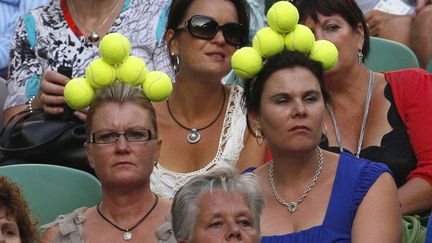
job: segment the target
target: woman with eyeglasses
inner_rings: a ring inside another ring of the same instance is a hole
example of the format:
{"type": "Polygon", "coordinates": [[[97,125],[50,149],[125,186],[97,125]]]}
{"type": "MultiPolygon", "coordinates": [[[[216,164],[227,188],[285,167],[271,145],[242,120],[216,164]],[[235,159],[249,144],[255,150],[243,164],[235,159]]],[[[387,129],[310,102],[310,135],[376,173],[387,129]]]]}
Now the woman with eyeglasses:
{"type": "Polygon", "coordinates": [[[368,26],[362,12],[353,0],[301,0],[298,5],[302,23],[310,27],[313,31],[317,39],[326,39],[334,43],[339,53],[339,60],[335,67],[325,72],[325,83],[332,95],[332,103],[328,107],[325,119],[328,129],[326,138],[321,144],[321,148],[335,152],[349,152],[358,157],[387,164],[394,174],[403,214],[429,212],[432,208],[432,92],[432,74],[420,69],[409,69],[380,73],[371,71],[363,62],[370,50],[368,26]]]}
{"type": "Polygon", "coordinates": [[[171,95],[167,101],[154,105],[157,113],[160,136],[164,143],[161,149],[159,161],[155,166],[151,179],[152,190],[161,196],[172,199],[179,188],[191,178],[217,167],[236,167],[241,170],[252,165],[260,165],[264,160],[264,146],[259,147],[246,129],[246,123],[245,114],[241,108],[240,103],[243,90],[238,86],[226,87],[220,81],[231,71],[230,63],[233,52],[248,42],[249,24],[249,9],[246,0],[173,0],[169,10],[165,38],[172,63],[176,72],[176,81],[171,95]]]}
{"type": "Polygon", "coordinates": [[[283,52],[268,59],[263,68],[255,78],[247,80],[245,84],[245,103],[251,122],[252,129],[257,132],[257,136],[264,136],[274,159],[252,171],[260,178],[265,194],[266,206],[261,217],[261,242],[269,243],[286,242],[364,242],[389,243],[401,242],[402,235],[401,230],[402,221],[397,198],[396,186],[389,169],[386,165],[361,159],[347,153],[338,154],[322,150],[319,146],[324,126],[323,122],[326,106],[330,101],[323,80],[323,69],[321,63],[310,60],[304,53],[294,52],[283,52]]]}
{"type": "Polygon", "coordinates": [[[90,107],[86,121],[86,127],[88,136],[85,146],[87,157],[102,185],[102,201],[95,206],[90,208],[85,207],[77,209],[72,213],[58,217],[53,223],[47,225],[43,237],[43,242],[123,242],[127,241],[136,242],[157,242],[155,231],[164,221],[169,212],[171,203],[153,193],[150,188],[150,176],[154,165],[158,160],[161,141],[158,135],[155,112],[152,105],[137,88],[125,84],[117,83],[113,86],[100,90],[90,107]]]}

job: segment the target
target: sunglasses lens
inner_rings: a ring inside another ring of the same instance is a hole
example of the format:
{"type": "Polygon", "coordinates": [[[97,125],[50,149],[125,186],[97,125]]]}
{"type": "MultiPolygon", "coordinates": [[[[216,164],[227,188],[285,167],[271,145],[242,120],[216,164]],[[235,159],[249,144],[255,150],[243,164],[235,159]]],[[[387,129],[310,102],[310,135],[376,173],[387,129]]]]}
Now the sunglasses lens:
{"type": "Polygon", "coordinates": [[[225,24],[222,28],[223,34],[225,38],[226,42],[235,45],[240,45],[245,44],[247,40],[246,41],[247,36],[242,25],[237,23],[227,23],[229,24],[225,24]]]}
{"type": "Polygon", "coordinates": [[[190,33],[194,36],[198,38],[207,39],[212,39],[216,34],[218,30],[218,23],[215,21],[209,18],[202,16],[194,16],[190,21],[189,25],[188,25],[190,33]]]}

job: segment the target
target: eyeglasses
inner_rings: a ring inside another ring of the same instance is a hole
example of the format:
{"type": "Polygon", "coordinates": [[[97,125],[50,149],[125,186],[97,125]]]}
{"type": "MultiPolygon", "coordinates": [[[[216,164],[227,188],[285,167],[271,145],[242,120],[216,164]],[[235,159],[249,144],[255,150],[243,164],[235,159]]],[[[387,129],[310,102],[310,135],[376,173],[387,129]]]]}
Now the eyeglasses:
{"type": "Polygon", "coordinates": [[[146,129],[136,129],[132,130],[129,130],[125,132],[121,133],[112,131],[102,131],[91,134],[90,141],[91,143],[100,144],[110,144],[114,143],[118,141],[120,136],[122,135],[126,138],[127,142],[141,142],[148,141],[153,139],[151,131],[146,129]]]}
{"type": "Polygon", "coordinates": [[[181,30],[186,28],[191,35],[197,38],[208,40],[212,40],[219,30],[221,30],[226,42],[233,45],[242,45],[247,43],[247,34],[245,29],[243,25],[239,23],[227,23],[223,25],[219,25],[215,20],[207,16],[195,15],[188,20],[181,24],[177,27],[177,31],[181,30]]]}

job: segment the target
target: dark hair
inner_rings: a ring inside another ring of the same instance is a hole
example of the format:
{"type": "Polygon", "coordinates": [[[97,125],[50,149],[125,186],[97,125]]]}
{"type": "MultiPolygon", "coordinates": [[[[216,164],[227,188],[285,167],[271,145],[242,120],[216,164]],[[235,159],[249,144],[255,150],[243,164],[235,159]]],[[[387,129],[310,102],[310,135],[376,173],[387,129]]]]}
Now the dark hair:
{"type": "Polygon", "coordinates": [[[32,218],[30,211],[27,204],[22,195],[19,187],[14,183],[10,181],[4,176],[0,176],[0,207],[4,207],[6,214],[7,219],[15,218],[19,231],[19,236],[22,243],[30,243],[37,242],[39,239],[38,234],[36,228],[37,223],[35,219],[32,218]]]}
{"type": "Polygon", "coordinates": [[[306,18],[310,17],[313,21],[318,22],[318,13],[325,16],[339,15],[350,25],[353,30],[357,28],[358,24],[362,24],[364,35],[364,41],[362,49],[362,53],[365,59],[368,55],[370,50],[369,32],[365,18],[361,10],[355,2],[354,0],[297,0],[296,5],[300,14],[300,21],[304,21],[306,18]]]}
{"type": "Polygon", "coordinates": [[[87,116],[85,126],[86,124],[87,139],[90,139],[91,128],[93,124],[93,118],[95,113],[98,108],[104,104],[109,103],[122,104],[130,102],[136,104],[144,109],[148,111],[153,127],[154,131],[151,132],[158,138],[158,133],[156,116],[154,108],[150,101],[146,98],[142,91],[136,86],[132,86],[128,84],[117,81],[113,85],[103,88],[97,91],[95,99],[90,106],[87,116]]]}
{"type": "Polygon", "coordinates": [[[308,57],[303,53],[290,51],[283,51],[267,60],[262,69],[256,77],[245,81],[245,85],[243,99],[245,106],[248,110],[259,111],[261,98],[264,86],[270,76],[277,71],[288,68],[301,67],[305,68],[311,72],[318,80],[325,104],[329,102],[330,96],[324,85],[323,74],[323,68],[321,63],[313,60],[308,57]]]}
{"type": "MultiPolygon", "coordinates": [[[[172,0],[169,10],[167,23],[165,35],[169,29],[176,30],[179,25],[184,21],[183,18],[185,17],[186,13],[193,1],[194,0],[172,0]]],[[[242,24],[245,28],[245,34],[247,39],[249,35],[250,21],[250,8],[248,3],[244,0],[229,0],[234,4],[236,8],[240,24],[242,24]]],[[[174,64],[173,61],[175,60],[171,60],[172,64],[174,64]]],[[[247,43],[243,44],[246,45],[247,43]]]]}

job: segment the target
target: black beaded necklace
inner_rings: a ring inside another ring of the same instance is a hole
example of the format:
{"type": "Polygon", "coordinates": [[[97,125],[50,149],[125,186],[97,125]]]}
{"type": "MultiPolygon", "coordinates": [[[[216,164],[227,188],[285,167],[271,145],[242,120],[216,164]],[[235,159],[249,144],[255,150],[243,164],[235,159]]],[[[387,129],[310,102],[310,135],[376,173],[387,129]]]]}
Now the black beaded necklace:
{"type": "Polygon", "coordinates": [[[154,203],[153,205],[150,209],[135,225],[128,229],[124,229],[120,227],[111,221],[105,216],[102,213],[100,209],[100,206],[101,202],[98,203],[96,208],[98,213],[102,218],[103,219],[119,230],[124,232],[123,236],[123,240],[128,241],[132,239],[132,233],[131,231],[133,230],[141,224],[149,215],[154,209],[158,203],[158,196],[155,194],[154,193],[155,197],[154,203]]]}

